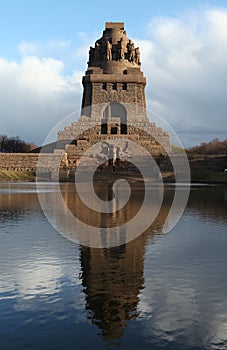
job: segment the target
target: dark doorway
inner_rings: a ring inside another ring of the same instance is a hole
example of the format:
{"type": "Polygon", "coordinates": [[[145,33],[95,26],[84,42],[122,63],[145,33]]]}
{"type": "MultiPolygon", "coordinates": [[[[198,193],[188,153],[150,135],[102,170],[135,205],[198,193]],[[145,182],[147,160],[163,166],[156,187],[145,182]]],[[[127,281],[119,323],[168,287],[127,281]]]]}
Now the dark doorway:
{"type": "Polygon", "coordinates": [[[127,125],[125,124],[121,124],[121,134],[127,134],[127,125]]]}
{"type": "Polygon", "coordinates": [[[107,134],[107,124],[105,120],[103,123],[102,121],[101,128],[101,134],[107,134]]]}
{"type": "Polygon", "coordinates": [[[111,134],[117,134],[117,127],[111,127],[111,134]]]}

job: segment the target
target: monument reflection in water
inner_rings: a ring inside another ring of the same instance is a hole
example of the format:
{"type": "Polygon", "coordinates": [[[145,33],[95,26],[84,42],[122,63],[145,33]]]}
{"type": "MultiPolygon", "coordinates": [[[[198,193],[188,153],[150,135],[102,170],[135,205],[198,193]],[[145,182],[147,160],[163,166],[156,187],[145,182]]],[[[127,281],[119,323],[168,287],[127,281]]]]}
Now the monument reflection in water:
{"type": "MultiPolygon", "coordinates": [[[[227,241],[227,204],[227,187],[209,186],[193,186],[185,213],[176,227],[167,235],[162,235],[162,226],[171,206],[173,190],[171,186],[167,186],[165,192],[165,200],[160,214],[149,230],[128,244],[110,249],[98,249],[75,245],[55,232],[45,218],[40,207],[34,184],[0,184],[0,349],[76,349],[104,349],[107,345],[111,348],[119,347],[123,349],[196,349],[226,349],[227,315],[226,293],[227,287],[226,273],[227,257],[226,251],[227,241]]],[[[62,194],[69,208],[76,208],[82,220],[97,222],[97,217],[83,211],[72,188],[73,184],[62,184],[62,194]]],[[[141,189],[134,184],[133,201],[128,204],[127,210],[113,214],[113,220],[125,220],[136,212],[143,197],[141,189]]],[[[43,184],[43,195],[55,202],[56,189],[54,184],[43,184]]],[[[112,214],[108,214],[106,218],[99,216],[100,223],[108,225],[112,214]]],[[[103,188],[103,182],[97,185],[97,192],[103,188]]],[[[107,198],[111,196],[111,191],[107,192],[107,198]]]]}
{"type": "MultiPolygon", "coordinates": [[[[139,296],[144,286],[144,258],[147,234],[151,235],[161,232],[163,226],[166,221],[172,201],[174,193],[171,189],[166,189],[161,211],[154,222],[147,231],[136,239],[124,245],[119,246],[107,249],[101,249],[82,246],[80,248],[81,273],[82,283],[86,297],[86,309],[93,324],[100,328],[102,337],[106,341],[120,341],[129,320],[135,319],[139,314],[138,310],[139,296]]],[[[134,217],[139,210],[143,202],[144,196],[144,187],[142,182],[134,182],[131,186],[132,190],[130,199],[126,206],[120,211],[107,214],[94,212],[85,206],[75,191],[75,186],[68,184],[69,190],[61,192],[67,206],[75,216],[87,224],[97,227],[103,227],[117,226],[116,229],[121,234],[127,235],[127,232],[121,232],[121,225],[134,217]]],[[[96,193],[102,200],[109,201],[113,199],[112,182],[94,184],[96,193]]],[[[157,197],[159,194],[159,189],[154,187],[154,191],[157,197]]],[[[151,206],[148,210],[152,211],[151,206]]],[[[154,201],[151,205],[155,205],[154,201]]]]}

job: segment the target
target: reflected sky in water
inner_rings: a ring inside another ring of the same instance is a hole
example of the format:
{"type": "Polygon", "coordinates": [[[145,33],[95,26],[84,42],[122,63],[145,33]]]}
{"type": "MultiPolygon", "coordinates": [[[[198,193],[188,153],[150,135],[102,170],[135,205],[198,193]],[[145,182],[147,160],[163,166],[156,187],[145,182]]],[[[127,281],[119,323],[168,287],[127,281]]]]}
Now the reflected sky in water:
{"type": "MultiPolygon", "coordinates": [[[[227,300],[226,296],[227,284],[226,270],[227,260],[227,188],[215,186],[196,186],[192,187],[188,205],[183,216],[174,229],[169,234],[162,234],[162,226],[167,216],[172,201],[173,187],[167,186],[162,210],[153,225],[141,236],[126,245],[109,249],[98,249],[81,246],[71,242],[56,232],[47,221],[40,207],[35,190],[35,184],[0,184],[0,349],[139,349],[227,349],[227,300]]],[[[63,184],[62,189],[65,201],[72,211],[75,203],[77,214],[88,221],[88,216],[81,208],[79,202],[75,202],[75,194],[71,195],[72,189],[70,184],[63,184]]],[[[135,185],[135,192],[131,202],[121,215],[119,220],[126,220],[138,210],[138,206],[144,195],[135,185]]],[[[44,184],[43,192],[53,196],[55,189],[54,184],[44,184]]],[[[97,184],[97,193],[103,191],[103,184],[97,184]]],[[[90,220],[98,220],[93,215],[90,220]]],[[[98,219],[107,222],[105,217],[98,219]]]]}

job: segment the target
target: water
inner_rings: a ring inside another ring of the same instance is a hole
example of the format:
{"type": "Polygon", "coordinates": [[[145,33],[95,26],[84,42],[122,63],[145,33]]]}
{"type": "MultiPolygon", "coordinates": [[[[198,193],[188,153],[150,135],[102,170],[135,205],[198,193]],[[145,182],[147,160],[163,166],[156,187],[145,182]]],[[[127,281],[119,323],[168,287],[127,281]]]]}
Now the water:
{"type": "MultiPolygon", "coordinates": [[[[35,183],[19,184],[0,184],[0,349],[31,349],[128,349],[211,349],[227,349],[227,195],[227,187],[209,186],[193,186],[185,213],[174,229],[166,235],[161,232],[171,201],[173,186],[166,187],[166,199],[161,212],[154,224],[145,233],[126,245],[109,249],[90,248],[73,243],[55,231],[49,223],[41,210],[36,192],[35,183]]],[[[142,196],[137,188],[132,203],[122,217],[127,217],[136,212],[142,196]]],[[[72,185],[64,184],[62,188],[65,200],[73,210],[71,197],[72,185]]],[[[56,189],[54,183],[43,187],[43,194],[54,195],[56,189]]],[[[103,188],[103,184],[99,184],[96,191],[103,188]]],[[[113,223],[121,219],[113,217],[113,223]]]]}

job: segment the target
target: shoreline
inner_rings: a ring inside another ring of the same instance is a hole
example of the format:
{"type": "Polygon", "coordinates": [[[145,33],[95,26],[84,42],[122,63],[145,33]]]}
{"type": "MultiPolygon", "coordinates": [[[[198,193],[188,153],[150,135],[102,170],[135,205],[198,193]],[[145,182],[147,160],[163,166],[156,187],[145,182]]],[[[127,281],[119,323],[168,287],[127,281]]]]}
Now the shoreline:
{"type": "MultiPolygon", "coordinates": [[[[191,173],[191,184],[212,184],[227,185],[227,173],[221,172],[215,172],[197,171],[191,173]]],[[[4,170],[0,170],[0,183],[7,182],[36,182],[36,176],[35,172],[27,171],[4,170]]],[[[110,172],[96,173],[95,176],[95,181],[109,181],[116,180],[123,177],[132,181],[142,181],[141,177],[134,173],[124,172],[115,172],[114,173],[110,172]]],[[[166,173],[163,173],[163,182],[168,184],[169,183],[174,183],[174,174],[170,172],[166,173]]],[[[63,183],[66,182],[74,182],[74,178],[69,179],[63,178],[59,181],[63,183]]],[[[47,178],[43,178],[43,182],[53,182],[47,178]]]]}

